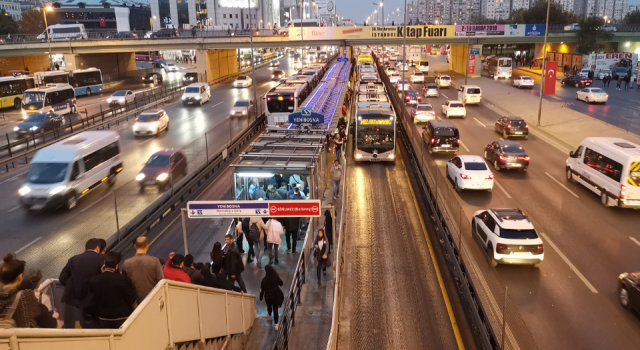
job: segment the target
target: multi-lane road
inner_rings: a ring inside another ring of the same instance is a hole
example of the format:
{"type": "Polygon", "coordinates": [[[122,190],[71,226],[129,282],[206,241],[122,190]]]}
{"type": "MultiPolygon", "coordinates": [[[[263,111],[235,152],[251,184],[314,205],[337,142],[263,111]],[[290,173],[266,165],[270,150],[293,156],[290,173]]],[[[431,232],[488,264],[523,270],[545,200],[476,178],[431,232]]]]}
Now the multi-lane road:
{"type": "MultiPolygon", "coordinates": [[[[463,232],[464,245],[470,248],[472,258],[487,279],[496,279],[509,288],[509,294],[528,326],[540,349],[606,349],[636,348],[640,341],[640,320],[637,315],[622,308],[617,299],[617,277],[622,272],[636,271],[640,263],[640,217],[636,211],[602,207],[599,198],[580,185],[567,182],[564,172],[568,150],[549,143],[533,134],[526,140],[518,140],[531,158],[531,164],[527,172],[495,171],[496,185],[492,193],[480,192],[462,192],[455,197],[469,221],[475,211],[488,208],[520,208],[528,214],[545,244],[545,260],[540,269],[518,266],[501,266],[490,268],[485,255],[469,232],[463,232]]],[[[485,146],[501,137],[494,130],[495,121],[501,116],[484,105],[474,106],[468,105],[466,119],[450,119],[459,129],[462,142],[461,154],[482,155],[485,146]]],[[[443,88],[438,98],[423,98],[423,102],[430,102],[441,120],[441,104],[448,99],[457,99],[457,90],[443,88]]],[[[430,56],[431,69],[443,72],[449,70],[443,58],[430,56]]],[[[440,165],[441,175],[447,160],[452,156],[424,156],[440,165]]],[[[422,132],[422,124],[417,124],[415,132],[422,132]]],[[[434,82],[433,72],[426,81],[434,82]]],[[[414,88],[419,91],[422,86],[418,83],[414,88]]],[[[589,107],[603,109],[607,106],[600,106],[589,107]]]]}
{"type": "MultiPolygon", "coordinates": [[[[231,82],[212,87],[212,100],[198,107],[184,107],[178,99],[164,107],[170,119],[171,130],[152,138],[134,138],[132,131],[133,120],[118,126],[117,130],[120,135],[124,169],[118,178],[114,188],[98,188],[79,201],[78,206],[69,212],[57,211],[29,212],[21,208],[17,191],[24,180],[28,165],[0,176],[0,193],[3,199],[0,203],[0,254],[18,251],[18,256],[27,261],[29,267],[42,269],[46,277],[56,277],[70,256],[81,251],[85,241],[92,236],[106,238],[117,232],[114,201],[114,189],[117,202],[119,226],[124,225],[163,194],[150,188],[140,193],[135,178],[150,155],[159,150],[168,149],[180,149],[185,152],[191,172],[204,162],[207,149],[210,157],[249,124],[247,118],[231,118],[228,113],[236,100],[253,98],[253,88],[234,89],[231,82]],[[207,147],[205,146],[204,132],[207,132],[207,147]]],[[[271,68],[265,67],[256,71],[255,81],[258,95],[262,95],[276,85],[271,80],[271,68]]],[[[280,68],[288,75],[293,74],[292,65],[288,58],[280,58],[280,68]]]]}

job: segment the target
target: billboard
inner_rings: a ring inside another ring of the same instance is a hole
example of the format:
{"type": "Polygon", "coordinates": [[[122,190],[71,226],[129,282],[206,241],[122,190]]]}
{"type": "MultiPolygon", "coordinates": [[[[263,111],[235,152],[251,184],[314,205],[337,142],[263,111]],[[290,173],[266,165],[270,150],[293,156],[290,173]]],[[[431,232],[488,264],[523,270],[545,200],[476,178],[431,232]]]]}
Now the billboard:
{"type": "Polygon", "coordinates": [[[527,24],[526,27],[525,32],[525,36],[544,36],[545,34],[546,29],[546,25],[542,24],[527,24]]]}
{"type": "Polygon", "coordinates": [[[500,24],[487,25],[482,24],[478,25],[455,25],[455,36],[473,36],[477,37],[492,36],[505,36],[505,25],[500,24]]]}
{"type": "MultiPolygon", "coordinates": [[[[366,27],[335,27],[335,39],[361,39],[384,38],[403,38],[404,34],[404,26],[368,26],[366,27]]],[[[455,26],[451,25],[442,25],[436,26],[426,25],[424,26],[406,26],[406,34],[408,39],[423,39],[432,38],[455,37],[455,26]]]]}
{"type": "Polygon", "coordinates": [[[331,15],[335,16],[336,12],[336,7],[335,0],[318,0],[320,1],[316,1],[318,8],[319,15],[331,15]]]}
{"type": "Polygon", "coordinates": [[[334,39],[334,27],[302,27],[304,28],[296,27],[289,27],[289,40],[321,40],[334,39]],[[305,30],[302,34],[301,29],[305,30]]]}

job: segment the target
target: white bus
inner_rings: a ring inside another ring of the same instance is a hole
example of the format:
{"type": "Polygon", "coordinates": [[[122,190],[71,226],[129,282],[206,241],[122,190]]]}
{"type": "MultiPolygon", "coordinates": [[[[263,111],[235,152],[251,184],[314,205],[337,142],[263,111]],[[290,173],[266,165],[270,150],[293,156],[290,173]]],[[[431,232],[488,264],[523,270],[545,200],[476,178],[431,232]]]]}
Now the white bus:
{"type": "Polygon", "coordinates": [[[74,88],[76,96],[89,96],[95,93],[100,93],[103,89],[101,70],[96,68],[88,68],[88,69],[69,71],[52,71],[38,72],[34,74],[35,83],[39,86],[44,86],[50,84],[69,84],[74,88]]]}
{"type": "MultiPolygon", "coordinates": [[[[51,41],[63,41],[88,39],[88,37],[84,24],[56,24],[50,25],[47,29],[49,32],[49,37],[51,41]]],[[[47,40],[47,35],[46,30],[36,38],[40,40],[45,41],[47,40]]]]}
{"type": "Polygon", "coordinates": [[[48,84],[48,86],[29,89],[24,92],[21,109],[23,120],[30,114],[42,112],[47,113],[52,112],[59,114],[76,113],[76,97],[74,89],[68,84],[48,84]]]}
{"type": "Polygon", "coordinates": [[[268,126],[280,126],[288,124],[289,114],[294,113],[302,104],[311,90],[307,79],[290,79],[275,87],[268,92],[265,97],[266,114],[268,123],[268,126]]]}
{"type": "Polygon", "coordinates": [[[390,103],[370,102],[357,102],[356,115],[355,139],[356,149],[354,153],[354,157],[356,161],[395,161],[396,135],[396,114],[390,103]]]}

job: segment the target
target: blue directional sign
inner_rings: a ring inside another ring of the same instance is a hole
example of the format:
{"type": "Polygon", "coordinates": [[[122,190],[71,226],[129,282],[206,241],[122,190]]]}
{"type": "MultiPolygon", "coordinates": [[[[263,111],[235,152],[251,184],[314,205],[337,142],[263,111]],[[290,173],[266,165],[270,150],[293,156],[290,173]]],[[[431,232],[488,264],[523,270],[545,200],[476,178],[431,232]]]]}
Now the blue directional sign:
{"type": "Polygon", "coordinates": [[[303,107],[301,110],[301,115],[304,117],[310,117],[312,113],[312,111],[311,109],[307,107],[303,107]]]}
{"type": "Polygon", "coordinates": [[[546,28],[546,25],[542,24],[527,24],[526,27],[525,32],[525,36],[529,37],[530,36],[544,36],[546,28]]]}
{"type": "Polygon", "coordinates": [[[303,124],[308,124],[317,125],[324,124],[324,115],[317,113],[309,111],[302,110],[301,112],[293,113],[289,115],[289,123],[298,125],[303,124]]]}
{"type": "Polygon", "coordinates": [[[340,57],[336,59],[338,60],[336,61],[341,62],[349,62],[349,59],[347,57],[343,56],[340,57]]]}
{"type": "Polygon", "coordinates": [[[470,48],[470,50],[469,50],[471,55],[479,55],[480,53],[480,48],[470,48]]]}

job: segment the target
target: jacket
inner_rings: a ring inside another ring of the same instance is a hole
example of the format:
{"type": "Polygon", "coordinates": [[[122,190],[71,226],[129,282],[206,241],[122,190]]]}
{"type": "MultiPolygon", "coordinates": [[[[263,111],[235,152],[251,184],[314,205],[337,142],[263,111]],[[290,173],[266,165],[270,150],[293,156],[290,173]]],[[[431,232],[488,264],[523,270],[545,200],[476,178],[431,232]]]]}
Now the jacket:
{"type": "Polygon", "coordinates": [[[170,280],[174,281],[187,283],[191,283],[191,279],[187,273],[183,270],[179,268],[175,268],[171,267],[171,260],[169,259],[163,269],[164,278],[170,280]]]}
{"type": "Polygon", "coordinates": [[[117,272],[112,272],[106,271],[94,277],[89,282],[90,289],[94,295],[94,300],[98,317],[104,319],[120,319],[128,317],[134,310],[133,306],[136,302],[137,294],[135,287],[130,279],[124,274],[117,272]]]}
{"type": "Polygon", "coordinates": [[[300,218],[298,217],[286,217],[288,218],[283,218],[284,222],[284,226],[287,231],[290,232],[299,230],[300,223],[300,218]]]}
{"type": "Polygon", "coordinates": [[[101,269],[104,263],[104,255],[93,251],[89,250],[78,255],[71,257],[61,272],[59,277],[59,281],[65,288],[63,294],[62,301],[77,307],[87,307],[93,305],[92,295],[89,289],[89,281],[95,276],[101,274],[101,269]]]}
{"type": "Polygon", "coordinates": [[[339,163],[338,167],[335,167],[335,165],[331,166],[330,171],[332,175],[332,179],[335,180],[340,180],[342,177],[343,173],[343,169],[341,165],[339,163]]]}
{"type": "Polygon", "coordinates": [[[187,274],[190,278],[191,283],[194,284],[203,285],[204,281],[204,278],[200,271],[199,271],[192,267],[188,267],[186,265],[183,269],[187,274]]]}
{"type": "Polygon", "coordinates": [[[279,286],[283,286],[283,282],[279,276],[273,276],[272,278],[264,277],[261,282],[260,293],[260,300],[262,301],[263,297],[267,303],[271,305],[276,305],[279,307],[281,306],[284,300],[284,295],[281,290],[279,286]]]}
{"type": "MultiPolygon", "coordinates": [[[[38,324],[37,319],[39,318],[40,314],[39,302],[35,296],[33,290],[23,290],[17,307],[12,317],[15,321],[18,328],[37,328],[38,324]]],[[[15,297],[18,292],[18,288],[12,288],[6,289],[0,286],[0,315],[6,314],[13,303],[15,297]]]]}
{"type": "Polygon", "coordinates": [[[151,291],[164,277],[160,261],[155,257],[144,254],[137,254],[133,257],[124,261],[122,265],[123,272],[125,272],[136,288],[139,296],[140,300],[144,300],[151,291]]]}
{"type": "MultiPolygon", "coordinates": [[[[244,271],[244,265],[242,259],[238,250],[234,242],[232,244],[224,247],[224,271],[226,275],[238,275],[244,271]]],[[[263,221],[258,218],[261,222],[263,221]]]]}
{"type": "Polygon", "coordinates": [[[249,232],[250,226],[250,218],[248,217],[246,217],[242,219],[242,230],[244,234],[247,234],[249,232]]]}
{"type": "Polygon", "coordinates": [[[250,220],[250,226],[255,223],[257,225],[258,229],[260,232],[260,240],[263,240],[264,238],[265,231],[269,229],[270,225],[270,222],[269,224],[265,224],[261,217],[251,217],[250,220]]]}
{"type": "Polygon", "coordinates": [[[316,245],[319,245],[319,240],[314,243],[315,252],[315,256],[317,261],[318,267],[322,267],[323,268],[327,266],[328,266],[329,255],[328,254],[328,242],[325,236],[322,239],[323,245],[322,243],[322,248],[315,248],[316,245]],[[323,258],[326,254],[327,258],[325,259],[323,258]]]}
{"type": "Polygon", "coordinates": [[[281,244],[281,236],[284,232],[284,230],[282,225],[278,220],[272,219],[270,221],[270,226],[268,230],[267,231],[267,241],[268,243],[277,244],[281,244]]]}

